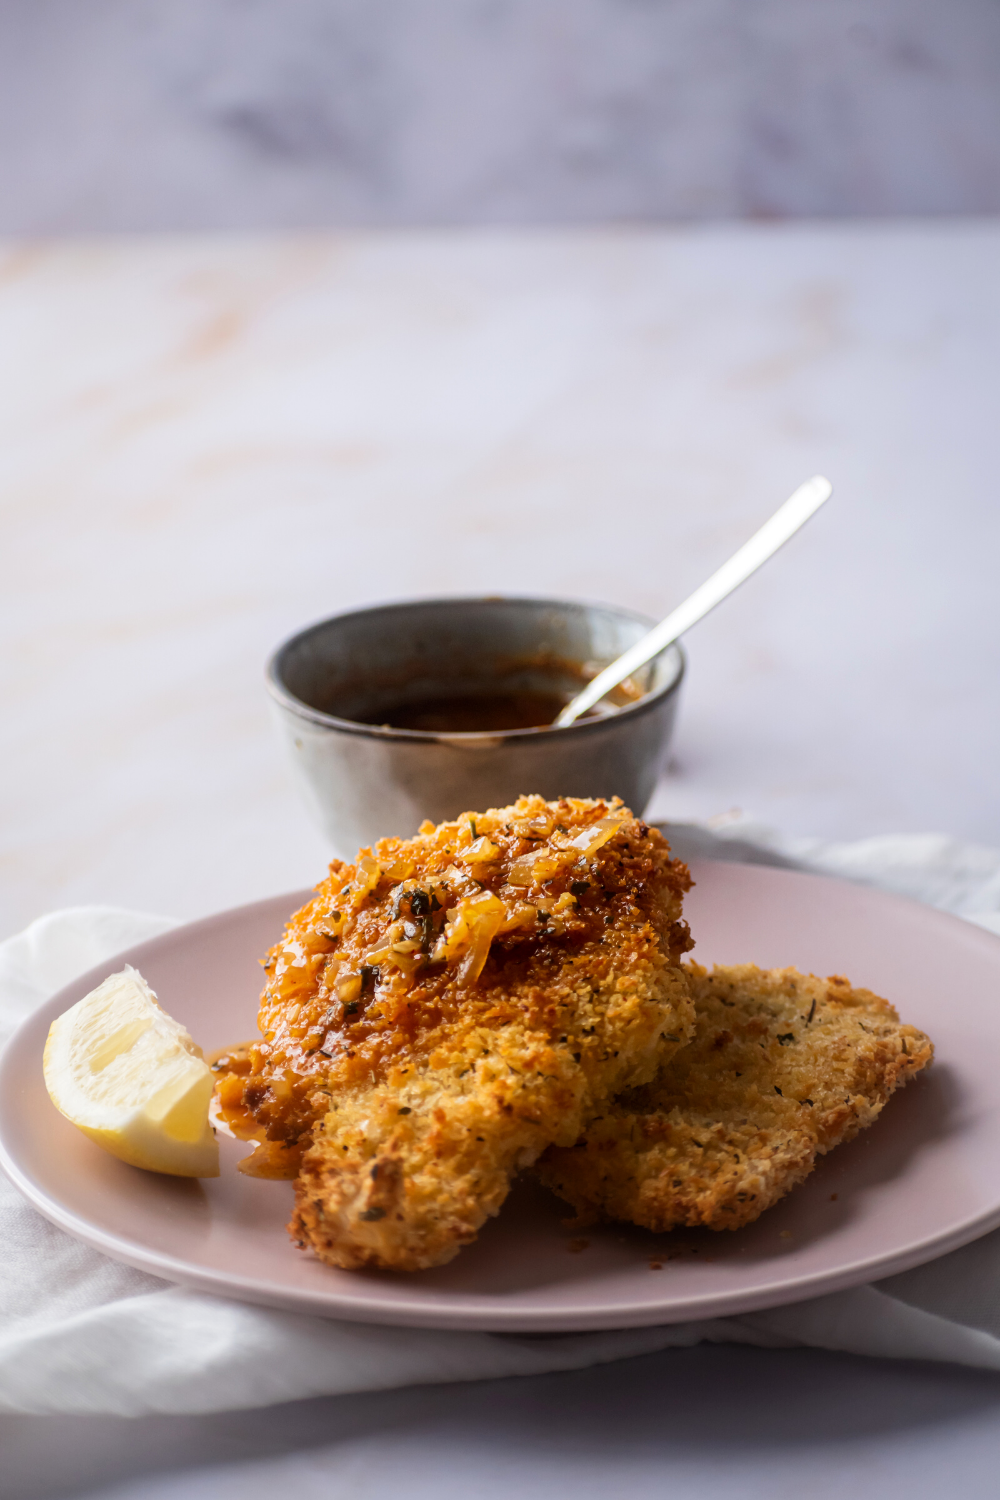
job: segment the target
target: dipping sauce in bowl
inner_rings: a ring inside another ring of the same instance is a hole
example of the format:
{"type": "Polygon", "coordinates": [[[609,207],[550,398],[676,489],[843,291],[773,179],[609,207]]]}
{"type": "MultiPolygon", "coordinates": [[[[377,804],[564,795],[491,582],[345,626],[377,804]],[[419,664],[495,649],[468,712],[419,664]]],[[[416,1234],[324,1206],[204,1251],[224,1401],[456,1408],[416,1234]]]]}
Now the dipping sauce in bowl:
{"type": "MultiPolygon", "coordinates": [[[[578,686],[572,692],[504,691],[502,687],[475,693],[445,694],[387,705],[381,709],[381,718],[369,720],[386,728],[406,729],[429,733],[490,733],[550,726],[577,691],[583,688],[588,680],[576,664],[564,663],[561,675],[579,674],[578,686]]],[[[642,693],[629,679],[581,719],[605,717],[609,712],[640,700],[642,693]]]]}
{"type": "Polygon", "coordinates": [[[268,667],[268,689],[307,804],[338,852],[348,854],[386,834],[408,836],[427,818],[439,823],[470,809],[507,805],[527,791],[551,797],[622,797],[637,815],[645,809],[665,757],[685,663],[680,647],[670,646],[597,708],[566,729],[552,726],[560,710],[594,675],[645,634],[652,622],[625,609],[567,601],[497,597],[415,601],[346,612],[301,631],[277,650],[268,667]]]}
{"type": "Polygon", "coordinates": [[[553,692],[499,692],[430,697],[420,700],[391,705],[383,709],[383,726],[435,733],[490,732],[542,727],[553,723],[568,699],[553,692]]]}

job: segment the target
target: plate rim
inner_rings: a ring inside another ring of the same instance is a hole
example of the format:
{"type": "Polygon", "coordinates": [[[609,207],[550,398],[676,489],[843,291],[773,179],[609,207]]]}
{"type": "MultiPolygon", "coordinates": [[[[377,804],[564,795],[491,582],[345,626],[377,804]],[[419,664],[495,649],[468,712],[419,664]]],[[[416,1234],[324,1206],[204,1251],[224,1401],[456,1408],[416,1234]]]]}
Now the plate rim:
{"type": "MultiPolygon", "coordinates": [[[[345,1291],[278,1286],[259,1277],[194,1265],[172,1254],[154,1251],[91,1223],[36,1182],[6,1138],[5,1121],[16,1059],[37,1027],[51,1021],[81,984],[99,983],[116,962],[134,961],[143,949],[281,903],[292,913],[312,892],[309,888],[235,906],[176,926],[112,955],[68,983],[22,1019],[0,1052],[0,1166],[16,1189],[50,1222],[102,1254],[174,1284],[261,1306],[355,1323],[502,1333],[588,1332],[661,1326],[741,1314],[798,1303],[900,1274],[961,1247],[1000,1226],[1000,1188],[994,1205],[899,1249],[853,1259],[841,1265],[796,1276],[779,1275],[749,1288],[711,1292],[671,1304],[662,1294],[606,1307],[562,1303],[554,1309],[475,1305],[482,1293],[455,1293],[455,1305],[415,1303],[388,1286],[378,1301],[362,1302],[345,1291]]],[[[718,867],[749,873],[764,881],[807,880],[821,886],[850,887],[878,903],[921,913],[924,917],[999,955],[1000,936],[963,918],[880,888],[807,871],[730,861],[701,859],[691,862],[695,869],[718,867]]]]}

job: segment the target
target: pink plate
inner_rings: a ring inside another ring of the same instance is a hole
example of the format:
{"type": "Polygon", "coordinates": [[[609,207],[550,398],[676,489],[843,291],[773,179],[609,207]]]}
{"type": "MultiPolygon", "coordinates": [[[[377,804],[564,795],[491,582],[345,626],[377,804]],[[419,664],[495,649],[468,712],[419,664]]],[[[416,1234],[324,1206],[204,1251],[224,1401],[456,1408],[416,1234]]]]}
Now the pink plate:
{"type": "Polygon", "coordinates": [[[693,867],[697,885],[686,904],[701,961],[793,965],[819,974],[840,973],[886,996],[937,1043],[936,1066],[891,1102],[874,1128],[827,1158],[801,1188],[743,1231],[660,1236],[614,1228],[587,1231],[585,1245],[561,1224],[562,1205],[529,1183],[516,1189],[500,1215],[448,1266],[415,1275],[337,1272],[292,1247],[284,1229],[292,1202],[291,1184],[248,1180],[234,1169],[246,1147],[222,1139],[222,1177],[200,1183],[147,1174],[110,1158],[67,1123],[49,1103],[42,1080],[41,1053],[50,1021],[127,960],[139,968],[168,1008],[210,1050],[252,1035],[260,977],[257,962],[306,893],[288,895],[215,916],[168,933],[110,960],[57,995],[19,1029],[0,1061],[0,1163],[31,1202],[55,1224],[109,1255],[175,1282],[249,1301],[358,1321],[504,1331],[572,1331],[658,1324],[738,1313],[811,1297],[899,1272],[959,1246],[1000,1224],[1000,1088],[1000,939],[958,919],[860,886],[768,868],[708,862],[693,867]]]}

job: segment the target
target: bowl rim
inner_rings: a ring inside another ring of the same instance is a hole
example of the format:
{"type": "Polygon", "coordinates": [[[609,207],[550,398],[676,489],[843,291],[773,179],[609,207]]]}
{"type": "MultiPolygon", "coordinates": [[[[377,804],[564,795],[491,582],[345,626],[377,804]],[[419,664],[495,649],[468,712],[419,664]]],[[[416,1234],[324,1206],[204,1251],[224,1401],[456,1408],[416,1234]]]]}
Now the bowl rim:
{"type": "MultiPolygon", "coordinates": [[[[493,593],[489,594],[421,597],[364,605],[337,612],[296,631],[278,645],[267,660],[264,684],[275,703],[300,719],[333,731],[382,740],[398,740],[418,744],[537,743],[554,729],[551,725],[504,730],[466,731],[427,731],[360,723],[315,709],[296,696],[280,677],[283,658],[298,643],[335,622],[367,614],[389,614],[398,610],[445,605],[464,606],[505,603],[603,611],[652,628],[657,621],[643,614],[618,605],[580,599],[556,599],[543,596],[493,593]]],[[[577,738],[632,721],[657,709],[662,701],[679,690],[686,671],[686,655],[679,641],[665,647],[652,660],[672,652],[676,659],[675,673],[660,687],[605,718],[579,721],[558,731],[560,740],[567,735],[577,738]]]]}

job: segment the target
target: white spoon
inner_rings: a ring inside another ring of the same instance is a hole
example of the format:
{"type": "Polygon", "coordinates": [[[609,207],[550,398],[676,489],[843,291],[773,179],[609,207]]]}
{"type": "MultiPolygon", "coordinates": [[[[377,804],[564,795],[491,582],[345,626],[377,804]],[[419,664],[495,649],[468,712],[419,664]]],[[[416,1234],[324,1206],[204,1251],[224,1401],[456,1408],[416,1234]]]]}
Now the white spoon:
{"type": "Polygon", "coordinates": [[[816,476],[798,488],[767,522],[725,563],[683,603],[639,641],[598,674],[562,709],[552,727],[567,727],[596,704],[625,679],[678,639],[748,578],[800,529],[831,495],[833,487],[825,477],[816,476]]]}

